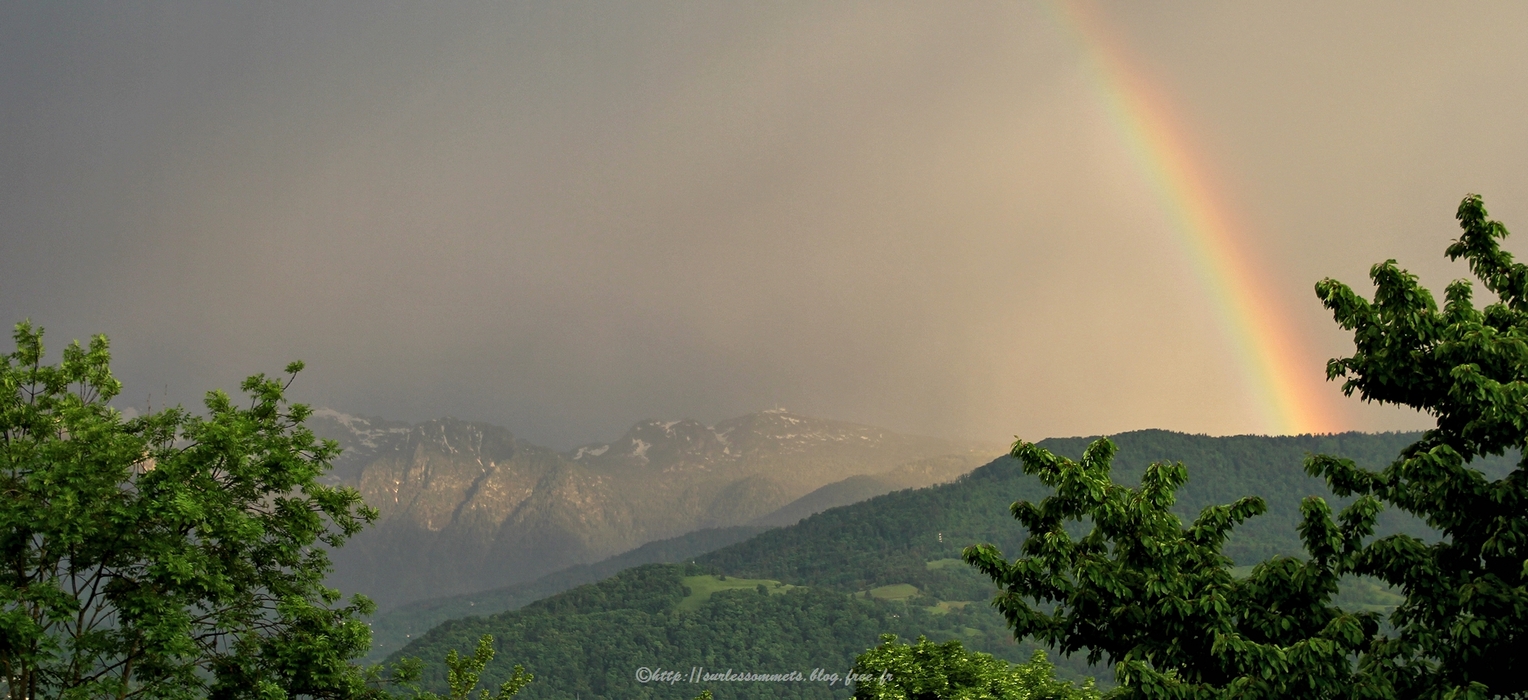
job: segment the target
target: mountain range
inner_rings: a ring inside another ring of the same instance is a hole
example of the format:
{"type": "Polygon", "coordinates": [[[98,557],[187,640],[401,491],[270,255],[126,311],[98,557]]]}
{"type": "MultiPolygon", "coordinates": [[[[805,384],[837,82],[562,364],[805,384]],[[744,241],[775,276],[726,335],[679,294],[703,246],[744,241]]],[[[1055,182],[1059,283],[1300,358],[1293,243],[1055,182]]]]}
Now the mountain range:
{"type": "MultiPolygon", "coordinates": [[[[438,661],[451,649],[468,650],[482,634],[493,634],[499,654],[483,673],[485,685],[505,680],[513,664],[522,664],[538,678],[524,693],[525,698],[691,698],[705,688],[694,683],[644,684],[632,671],[654,667],[779,672],[845,668],[882,633],[960,640],[968,647],[1014,661],[1028,660],[1034,642],[1014,640],[1002,616],[988,605],[995,592],[991,583],[959,559],[962,548],[977,541],[997,544],[1010,558],[1017,555],[1027,534],[1009,512],[1014,500],[1038,501],[1052,492],[1005,456],[947,484],[900,491],[824,511],[678,563],[640,566],[527,604],[532,591],[521,591],[511,610],[451,619],[418,636],[389,659],[416,656],[426,660],[426,687],[442,688],[446,672],[438,661]]],[[[1241,568],[1270,556],[1303,554],[1296,527],[1300,499],[1317,495],[1340,507],[1324,482],[1305,473],[1301,463],[1308,453],[1340,454],[1369,469],[1382,467],[1419,434],[1212,437],[1151,430],[1120,434],[1113,475],[1119,483],[1135,484],[1151,461],[1182,461],[1189,469],[1189,481],[1177,491],[1173,512],[1187,523],[1205,506],[1255,494],[1267,500],[1269,511],[1237,527],[1223,550],[1241,568]]],[[[820,683],[725,683],[712,687],[720,698],[847,698],[852,689],[820,683]]],[[[1396,605],[1397,595],[1371,579],[1349,578],[1335,601],[1346,609],[1386,610],[1396,605]]],[[[1438,535],[1405,513],[1382,512],[1376,535],[1405,531],[1428,539],[1438,535]]],[[[1053,659],[1064,677],[1092,676],[1109,686],[1110,668],[1090,666],[1081,654],[1053,659]]],[[[1077,459],[1091,438],[1061,438],[1039,443],[1058,454],[1077,459]]],[[[1512,471],[1516,454],[1479,460],[1472,465],[1494,479],[1512,471]]]]}
{"type": "Polygon", "coordinates": [[[640,421],[614,442],[588,444],[563,452],[530,443],[495,425],[446,418],[411,424],[320,409],[308,422],[319,437],[336,440],[344,450],[326,478],[355,487],[380,514],[379,521],[330,555],[336,567],[328,583],[344,592],[368,594],[385,611],[409,602],[521,584],[569,567],[594,562],[648,543],[707,528],[788,524],[817,511],[890,491],[949,481],[1003,453],[1004,446],[907,435],[863,425],[801,416],[777,409],[735,418],[709,426],[695,420],[640,421]]]}

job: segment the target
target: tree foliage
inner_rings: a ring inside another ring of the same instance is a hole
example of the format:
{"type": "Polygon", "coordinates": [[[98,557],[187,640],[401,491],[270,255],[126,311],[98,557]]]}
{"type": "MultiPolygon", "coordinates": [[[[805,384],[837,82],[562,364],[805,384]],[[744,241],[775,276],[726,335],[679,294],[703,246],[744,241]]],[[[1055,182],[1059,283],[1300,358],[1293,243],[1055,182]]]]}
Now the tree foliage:
{"type": "Polygon", "coordinates": [[[42,331],[24,322],[15,327],[15,352],[0,357],[0,594],[0,677],[11,698],[349,697],[367,693],[366,675],[348,661],[366,653],[371,635],[359,618],[373,609],[363,596],[342,605],[339,593],[322,585],[329,564],[323,546],[338,546],[376,517],[355,491],[318,482],[338,448],[302,427],[310,409],[283,396],[300,363],[289,365],[285,379],[253,375],[241,385],[249,401],[241,407],[219,390],[206,395],[204,416],[173,408],[128,419],[107,404],[121,389],[110,371],[106,338],[66,347],[60,365],[45,365],[42,331]]]}
{"type": "Polygon", "coordinates": [[[1366,543],[1352,535],[1339,544],[1350,553],[1344,569],[1375,577],[1401,588],[1406,598],[1391,617],[1397,633],[1376,640],[1361,664],[1365,673],[1390,685],[1402,697],[1429,697],[1466,692],[1471,696],[1528,694],[1528,522],[1528,473],[1523,462],[1504,478],[1490,479],[1472,464],[1482,457],[1528,448],[1528,269],[1499,246],[1509,233],[1501,223],[1489,219],[1480,196],[1469,195],[1456,211],[1463,233],[1445,252],[1451,260],[1466,259],[1471,272],[1497,301],[1476,309],[1472,284],[1461,279],[1447,286],[1442,310],[1416,277],[1387,260],[1370,272],[1377,289],[1372,303],[1332,279],[1317,284],[1318,293],[1341,327],[1354,333],[1356,353],[1328,363],[1328,378],[1344,380],[1343,391],[1370,401],[1406,406],[1433,415],[1437,424],[1386,469],[1375,473],[1334,457],[1313,456],[1306,469],[1324,476],[1336,494],[1382,501],[1422,519],[1445,536],[1433,545],[1401,534],[1366,543]]]}
{"type": "Polygon", "coordinates": [[[1089,680],[1079,687],[1069,682],[1057,680],[1044,652],[1037,650],[1027,664],[1013,665],[987,654],[967,652],[958,640],[937,644],[922,636],[913,644],[898,643],[895,634],[881,637],[881,643],[858,657],[852,671],[857,678],[855,696],[858,700],[1098,700],[1101,696],[1089,680]]]}
{"type": "MultiPolygon", "coordinates": [[[[966,558],[1001,586],[996,603],[1019,638],[1033,636],[1067,654],[1086,649],[1091,662],[1103,658],[1115,664],[1118,684],[1145,697],[1215,697],[1224,690],[1246,697],[1322,696],[1329,688],[1353,684],[1347,661],[1378,628],[1374,614],[1347,614],[1328,604],[1341,576],[1330,557],[1277,557],[1256,566],[1246,579],[1236,578],[1220,549],[1233,526],[1265,510],[1261,498],[1245,498],[1231,505],[1208,507],[1187,529],[1171,511],[1175,492],[1188,475],[1181,463],[1158,463],[1148,469],[1139,488],[1120,486],[1109,477],[1115,444],[1100,438],[1077,463],[1022,441],[1014,449],[1015,456],[1057,493],[1037,504],[1016,502],[1011,512],[1032,533],[1023,546],[1023,557],[1010,564],[990,544],[968,548],[966,558]],[[1091,521],[1091,532],[1075,540],[1066,530],[1067,522],[1091,521]]],[[[1307,499],[1302,533],[1308,546],[1332,537],[1330,514],[1320,499],[1307,499]]]]}
{"type": "MultiPolygon", "coordinates": [[[[417,700],[474,700],[473,695],[482,673],[495,656],[492,634],[484,634],[479,639],[474,654],[470,656],[464,656],[454,649],[450,650],[444,660],[447,670],[448,695],[443,697],[428,691],[414,695],[417,700]]],[[[508,700],[535,679],[533,675],[526,672],[523,666],[516,664],[507,680],[501,683],[497,691],[491,694],[487,689],[479,690],[476,700],[508,700]]],[[[417,659],[408,659],[402,664],[408,677],[415,677],[420,664],[417,659]]]]}
{"type": "Polygon", "coordinates": [[[1478,469],[1480,458],[1523,450],[1528,439],[1528,270],[1498,246],[1507,229],[1489,219],[1479,197],[1471,195],[1457,210],[1463,233],[1446,251],[1450,259],[1467,259],[1471,272],[1499,301],[1477,310],[1469,281],[1449,284],[1441,311],[1428,291],[1392,260],[1372,268],[1375,296],[1371,302],[1330,278],[1317,284],[1317,293],[1340,325],[1354,334],[1355,354],[1329,362],[1328,376],[1365,400],[1407,406],[1434,416],[1437,424],[1382,471],[1365,470],[1346,459],[1316,454],[1305,459],[1306,472],[1324,478],[1335,495],[1352,499],[1336,518],[1322,498],[1304,500],[1300,530],[1306,558],[1275,557],[1258,565],[1245,580],[1232,576],[1221,547],[1233,527],[1267,508],[1256,497],[1205,509],[1188,528],[1169,509],[1187,474],[1181,463],[1152,465],[1137,490],[1114,483],[1109,474],[1114,445],[1101,439],[1077,463],[1020,440],[1011,453],[1056,492],[1037,505],[1021,500],[1010,510],[1029,531],[1020,558],[1010,564],[993,545],[968,547],[964,556],[1003,589],[995,603],[1019,636],[1033,635],[1062,648],[1112,660],[1124,692],[1140,697],[1356,697],[1449,698],[1511,696],[1528,692],[1522,649],[1528,646],[1528,490],[1523,462],[1502,478],[1491,479],[1478,469]],[[1376,615],[1347,612],[1331,603],[1341,575],[1369,575],[1396,587],[1404,597],[1382,635],[1376,615]],[[1377,515],[1385,504],[1417,517],[1442,535],[1433,544],[1407,533],[1374,538],[1377,515]],[[1092,525],[1088,534],[1074,540],[1065,526],[1070,522],[1092,525]]]}

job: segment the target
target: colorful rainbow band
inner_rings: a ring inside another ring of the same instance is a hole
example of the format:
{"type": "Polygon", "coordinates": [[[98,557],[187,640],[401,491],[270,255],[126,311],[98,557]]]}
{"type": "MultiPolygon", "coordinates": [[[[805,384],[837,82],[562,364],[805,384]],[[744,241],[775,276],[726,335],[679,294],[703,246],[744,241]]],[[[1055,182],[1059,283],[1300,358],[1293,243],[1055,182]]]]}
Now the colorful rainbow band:
{"type": "Polygon", "coordinates": [[[1284,434],[1332,432],[1340,428],[1324,394],[1336,389],[1326,386],[1311,352],[1249,251],[1251,238],[1247,229],[1236,224],[1224,197],[1214,189],[1201,159],[1195,157],[1190,140],[1173,116],[1166,95],[1126,59],[1123,41],[1110,32],[1097,13],[1075,3],[1047,3],[1057,26],[1081,48],[1089,76],[1108,115],[1155,194],[1185,256],[1214,307],[1215,313],[1238,362],[1265,433],[1284,434]]]}

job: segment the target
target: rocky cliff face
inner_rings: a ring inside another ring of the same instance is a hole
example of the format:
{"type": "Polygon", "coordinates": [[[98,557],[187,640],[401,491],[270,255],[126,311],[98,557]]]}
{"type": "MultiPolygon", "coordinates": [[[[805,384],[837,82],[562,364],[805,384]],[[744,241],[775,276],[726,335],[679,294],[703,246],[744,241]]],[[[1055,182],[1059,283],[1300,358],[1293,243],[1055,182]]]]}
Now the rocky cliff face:
{"type": "Polygon", "coordinates": [[[870,427],[793,415],[780,410],[754,414],[708,426],[693,420],[639,422],[615,442],[589,444],[563,454],[520,440],[503,428],[447,418],[412,426],[325,410],[317,412],[309,424],[321,436],[337,440],[345,450],[329,477],[356,487],[381,515],[379,522],[332,555],[337,569],[329,582],[341,591],[367,593],[385,609],[413,600],[493,588],[529,580],[569,566],[590,562],[660,539],[707,527],[721,527],[751,522],[824,485],[858,475],[886,474],[909,462],[947,454],[994,456],[1003,448],[897,434],[870,427]]]}

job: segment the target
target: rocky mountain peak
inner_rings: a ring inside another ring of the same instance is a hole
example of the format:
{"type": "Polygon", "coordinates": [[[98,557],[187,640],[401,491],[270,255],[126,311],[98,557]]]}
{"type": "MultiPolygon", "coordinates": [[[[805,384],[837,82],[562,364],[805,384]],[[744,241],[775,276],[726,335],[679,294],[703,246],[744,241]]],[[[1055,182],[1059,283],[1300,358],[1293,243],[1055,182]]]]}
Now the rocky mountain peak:
{"type": "Polygon", "coordinates": [[[412,429],[410,424],[373,417],[355,416],[324,407],[314,411],[306,423],[319,438],[335,440],[343,451],[333,463],[333,468],[325,477],[326,482],[354,484],[363,468],[380,454],[394,449],[405,442],[412,429]]]}
{"type": "Polygon", "coordinates": [[[566,455],[570,460],[590,467],[621,471],[654,467],[665,472],[715,469],[750,459],[805,453],[823,448],[876,449],[887,438],[887,432],[878,428],[793,414],[781,407],[722,421],[709,427],[693,419],[639,421],[618,440],[610,443],[593,443],[577,448],[566,455]]]}
{"type": "Polygon", "coordinates": [[[664,421],[646,420],[638,422],[619,439],[611,443],[596,443],[578,448],[568,455],[575,462],[598,468],[625,469],[658,466],[662,471],[708,469],[726,460],[729,452],[727,445],[712,429],[693,419],[664,421]]]}
{"type": "MultiPolygon", "coordinates": [[[[884,474],[912,460],[972,452],[980,446],[890,432],[868,426],[801,416],[777,409],[706,425],[696,420],[641,420],[614,442],[589,444],[564,454],[520,440],[505,428],[446,417],[410,425],[327,410],[317,411],[309,424],[317,435],[338,441],[345,450],[330,476],[356,487],[381,518],[335,554],[334,582],[342,589],[366,592],[385,606],[424,596],[486,588],[522,580],[698,528],[736,525],[764,516],[823,486],[855,476],[884,474]],[[449,583],[428,572],[453,570],[449,583]]],[[[917,484],[932,483],[934,476],[918,474],[917,484]]]]}
{"type": "Polygon", "coordinates": [[[448,417],[419,423],[408,433],[406,449],[411,453],[421,449],[428,449],[444,455],[461,456],[489,465],[511,459],[515,453],[515,439],[508,429],[488,424],[464,421],[448,417]]]}

